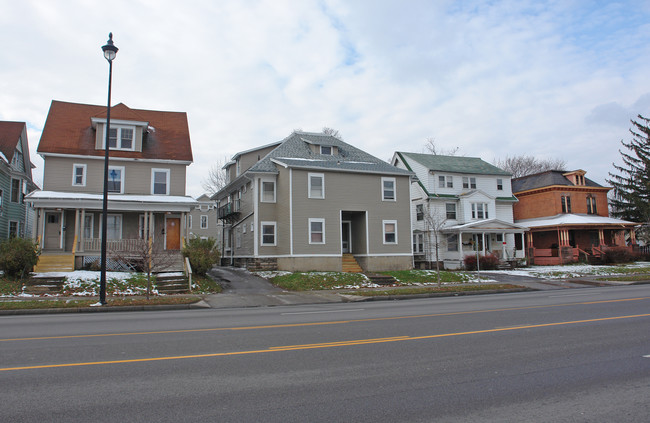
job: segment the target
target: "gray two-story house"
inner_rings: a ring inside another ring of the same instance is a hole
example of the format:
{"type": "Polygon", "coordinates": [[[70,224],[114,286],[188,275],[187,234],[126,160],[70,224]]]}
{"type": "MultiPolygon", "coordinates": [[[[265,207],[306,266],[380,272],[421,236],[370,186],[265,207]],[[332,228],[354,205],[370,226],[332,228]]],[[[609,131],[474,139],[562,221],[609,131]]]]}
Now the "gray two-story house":
{"type": "Polygon", "coordinates": [[[0,239],[6,239],[13,236],[26,237],[32,237],[33,211],[24,201],[24,195],[37,188],[32,179],[32,164],[30,158],[26,126],[25,122],[0,121],[0,239]]]}
{"type": "MultiPolygon", "coordinates": [[[[192,153],[186,113],[132,109],[121,103],[111,108],[110,132],[108,138],[109,154],[107,234],[109,252],[135,250],[144,242],[151,242],[155,248],[179,251],[187,235],[187,216],[197,201],[185,195],[186,169],[192,162],[192,153]]],[[[43,190],[32,193],[26,198],[37,211],[36,238],[44,250],[36,270],[46,271],[44,258],[55,255],[58,263],[66,263],[69,268],[91,267],[97,262],[100,252],[106,130],[106,107],[101,106],[52,101],[37,151],[44,159],[43,190]]],[[[108,267],[118,264],[109,262],[108,267]]]]}
{"type": "Polygon", "coordinates": [[[224,262],[253,269],[273,269],[293,271],[341,271],[354,270],[373,271],[412,268],[410,200],[410,183],[412,172],[394,167],[383,161],[330,135],[295,131],[282,141],[239,153],[225,166],[230,179],[228,184],[213,197],[219,204],[219,217],[225,222],[223,240],[224,262]]]}

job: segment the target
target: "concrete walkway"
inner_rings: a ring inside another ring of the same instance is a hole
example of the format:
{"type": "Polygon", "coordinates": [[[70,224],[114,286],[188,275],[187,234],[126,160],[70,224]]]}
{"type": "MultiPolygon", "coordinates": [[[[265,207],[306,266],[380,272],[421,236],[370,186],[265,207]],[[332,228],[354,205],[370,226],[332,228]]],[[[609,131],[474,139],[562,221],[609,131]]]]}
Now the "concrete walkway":
{"type": "Polygon", "coordinates": [[[320,304],[346,302],[353,301],[354,297],[327,291],[316,291],[294,292],[286,291],[274,286],[265,279],[251,274],[243,269],[232,267],[215,267],[208,272],[209,276],[219,282],[223,288],[223,292],[219,294],[208,295],[203,300],[213,308],[231,308],[288,305],[305,304],[320,304]]]}

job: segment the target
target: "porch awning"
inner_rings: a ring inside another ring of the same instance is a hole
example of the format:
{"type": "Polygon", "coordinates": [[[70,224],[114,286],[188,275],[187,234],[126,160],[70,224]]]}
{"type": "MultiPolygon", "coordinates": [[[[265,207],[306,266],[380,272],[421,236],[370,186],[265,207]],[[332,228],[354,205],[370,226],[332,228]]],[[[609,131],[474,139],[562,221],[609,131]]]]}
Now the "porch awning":
{"type": "MultiPolygon", "coordinates": [[[[141,195],[117,194],[108,194],[108,209],[112,211],[142,211],[165,212],[188,212],[198,205],[197,201],[188,196],[141,195]]],[[[36,208],[86,209],[91,210],[102,210],[103,194],[49,191],[35,191],[25,196],[25,201],[31,204],[36,208]]]]}
{"type": "Polygon", "coordinates": [[[541,229],[554,229],[558,227],[563,227],[564,229],[577,228],[612,229],[633,228],[640,224],[610,217],[594,215],[574,214],[559,214],[551,217],[518,220],[516,223],[532,230],[541,229]]]}
{"type": "Polygon", "coordinates": [[[529,229],[518,224],[511,223],[496,219],[484,220],[474,221],[469,223],[447,227],[441,229],[441,233],[458,233],[462,232],[467,233],[522,233],[529,229]]]}

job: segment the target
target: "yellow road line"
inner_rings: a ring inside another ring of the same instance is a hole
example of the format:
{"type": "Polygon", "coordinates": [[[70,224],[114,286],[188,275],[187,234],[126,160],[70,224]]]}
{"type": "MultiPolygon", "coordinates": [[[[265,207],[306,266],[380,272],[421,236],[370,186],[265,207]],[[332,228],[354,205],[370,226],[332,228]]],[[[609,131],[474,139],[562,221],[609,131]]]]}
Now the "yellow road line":
{"type": "Polygon", "coordinates": [[[568,303],[566,304],[546,305],[493,309],[458,312],[440,313],[416,315],[344,320],[338,321],[266,325],[236,327],[214,328],[169,330],[114,333],[75,335],[47,336],[41,337],[10,338],[0,339],[0,342],[67,339],[122,336],[149,335],[179,333],[205,332],[226,331],[253,330],[298,327],[330,325],[377,321],[438,317],[458,315],[487,313],[545,308],[563,307],[579,305],[587,305],[622,302],[648,300],[650,297],[640,297],[637,298],[568,303]]]}
{"type": "Polygon", "coordinates": [[[77,367],[114,364],[121,364],[188,359],[207,358],[265,353],[338,347],[395,342],[441,338],[446,337],[469,335],[501,332],[534,328],[548,327],[605,321],[637,318],[650,316],[649,314],[644,314],[610,317],[551,323],[528,325],[506,328],[501,328],[420,336],[403,336],[384,338],[364,339],[345,341],[337,341],[325,343],[310,344],[270,347],[266,349],[218,353],[176,356],[142,358],[136,359],[57,364],[0,368],[0,371],[30,370],[39,369],[71,367],[77,367]]]}

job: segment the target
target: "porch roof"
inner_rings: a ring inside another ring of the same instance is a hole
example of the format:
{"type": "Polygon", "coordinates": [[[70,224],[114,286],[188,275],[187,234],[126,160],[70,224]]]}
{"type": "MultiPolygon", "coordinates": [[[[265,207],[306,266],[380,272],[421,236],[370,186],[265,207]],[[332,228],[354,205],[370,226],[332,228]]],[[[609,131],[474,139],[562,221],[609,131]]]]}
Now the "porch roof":
{"type": "Polygon", "coordinates": [[[496,219],[483,220],[475,221],[459,225],[452,226],[441,229],[441,232],[445,233],[474,232],[478,233],[487,232],[519,233],[522,233],[528,230],[527,228],[518,224],[511,223],[496,219]]]}
{"type": "Polygon", "coordinates": [[[623,220],[610,217],[596,215],[576,214],[560,214],[550,217],[519,220],[515,223],[531,229],[546,228],[554,228],[559,226],[566,227],[588,227],[617,228],[626,227],[631,228],[637,226],[638,223],[623,220]]]}
{"type": "MultiPolygon", "coordinates": [[[[188,196],[139,195],[121,194],[108,194],[108,209],[112,211],[143,211],[166,212],[189,212],[199,204],[196,200],[188,196]]],[[[102,210],[103,194],[49,191],[35,191],[25,196],[25,201],[30,203],[36,208],[90,209],[102,210]]]]}

